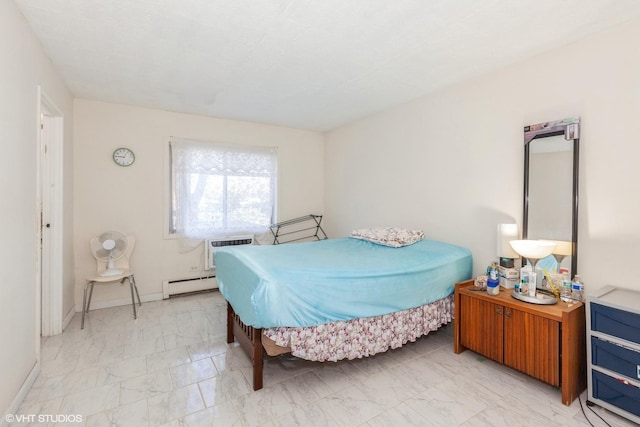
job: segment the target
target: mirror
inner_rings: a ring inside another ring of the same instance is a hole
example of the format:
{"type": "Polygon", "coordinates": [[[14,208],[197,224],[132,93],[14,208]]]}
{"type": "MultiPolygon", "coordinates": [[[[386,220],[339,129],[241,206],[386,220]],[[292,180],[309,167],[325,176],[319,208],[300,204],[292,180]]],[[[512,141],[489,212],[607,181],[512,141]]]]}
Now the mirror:
{"type": "Polygon", "coordinates": [[[565,267],[573,278],[577,272],[577,224],[578,202],[578,159],[580,118],[571,118],[562,120],[531,125],[524,128],[524,186],[523,239],[533,239],[552,240],[558,243],[554,254],[538,262],[541,268],[546,268],[551,272],[565,267]]]}

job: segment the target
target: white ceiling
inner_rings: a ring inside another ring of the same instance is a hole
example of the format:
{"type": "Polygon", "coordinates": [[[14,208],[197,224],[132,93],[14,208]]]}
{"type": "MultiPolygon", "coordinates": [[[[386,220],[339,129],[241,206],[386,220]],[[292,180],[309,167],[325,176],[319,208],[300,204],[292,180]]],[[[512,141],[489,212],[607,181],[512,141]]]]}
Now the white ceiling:
{"type": "Polygon", "coordinates": [[[75,97],[321,131],[325,131],[422,96],[438,89],[557,47],[640,15],[640,1],[636,0],[15,0],[75,97]]]}

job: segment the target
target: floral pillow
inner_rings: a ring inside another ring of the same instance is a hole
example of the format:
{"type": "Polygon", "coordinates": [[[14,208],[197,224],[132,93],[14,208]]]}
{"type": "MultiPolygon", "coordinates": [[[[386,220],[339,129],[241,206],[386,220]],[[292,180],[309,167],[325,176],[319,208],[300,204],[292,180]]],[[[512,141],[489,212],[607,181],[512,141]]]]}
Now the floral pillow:
{"type": "Polygon", "coordinates": [[[355,230],[352,231],[351,236],[353,238],[365,240],[374,243],[386,246],[397,248],[410,245],[416,243],[424,238],[424,232],[420,230],[409,230],[400,228],[386,227],[385,228],[378,227],[374,228],[371,228],[355,230]]]}

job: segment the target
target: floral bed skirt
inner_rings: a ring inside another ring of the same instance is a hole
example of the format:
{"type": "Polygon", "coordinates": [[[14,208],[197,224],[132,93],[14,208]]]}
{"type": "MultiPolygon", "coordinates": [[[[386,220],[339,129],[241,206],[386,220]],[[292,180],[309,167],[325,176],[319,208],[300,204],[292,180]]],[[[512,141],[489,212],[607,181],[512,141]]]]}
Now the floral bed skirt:
{"type": "Polygon", "coordinates": [[[414,342],[419,337],[437,329],[451,321],[453,317],[453,294],[438,301],[416,308],[375,317],[361,318],[308,327],[293,327],[269,328],[263,330],[263,334],[280,346],[291,348],[291,355],[312,361],[334,361],[366,357],[400,347],[410,341],[414,342]]]}

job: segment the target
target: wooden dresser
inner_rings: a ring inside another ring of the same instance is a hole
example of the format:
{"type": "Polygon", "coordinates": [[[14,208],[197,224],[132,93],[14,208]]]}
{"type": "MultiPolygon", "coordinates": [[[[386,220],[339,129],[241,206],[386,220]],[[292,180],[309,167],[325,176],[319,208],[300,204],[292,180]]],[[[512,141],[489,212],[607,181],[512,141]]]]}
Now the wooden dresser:
{"type": "Polygon", "coordinates": [[[517,300],[511,296],[512,290],[501,289],[498,295],[492,296],[483,291],[475,291],[473,280],[457,283],[455,289],[455,316],[454,349],[456,354],[468,349],[547,383],[561,388],[563,404],[568,405],[586,388],[586,356],[585,307],[583,303],[568,304],[560,301],[554,305],[536,305],[517,300]]]}

